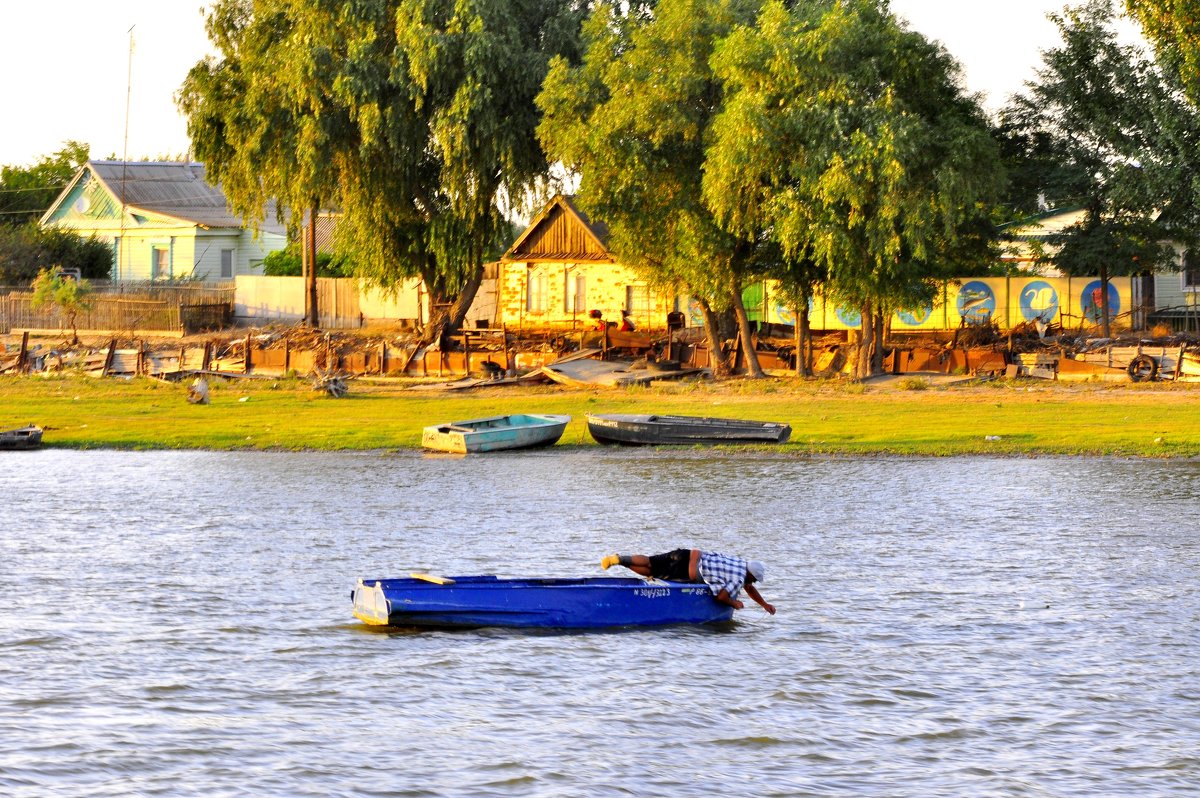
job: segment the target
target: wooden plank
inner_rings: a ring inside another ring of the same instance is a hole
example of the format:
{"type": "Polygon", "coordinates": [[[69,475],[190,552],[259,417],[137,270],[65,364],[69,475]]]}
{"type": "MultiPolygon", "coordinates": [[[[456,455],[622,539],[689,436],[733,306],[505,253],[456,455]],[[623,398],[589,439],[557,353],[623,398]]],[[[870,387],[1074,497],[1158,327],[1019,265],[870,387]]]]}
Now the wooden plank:
{"type": "Polygon", "coordinates": [[[449,578],[421,572],[413,572],[409,574],[412,578],[441,585],[451,585],[455,584],[455,580],[449,578]]]}
{"type": "Polygon", "coordinates": [[[114,337],[110,342],[104,364],[101,370],[101,376],[106,376],[110,373],[116,349],[116,340],[114,337]]]}

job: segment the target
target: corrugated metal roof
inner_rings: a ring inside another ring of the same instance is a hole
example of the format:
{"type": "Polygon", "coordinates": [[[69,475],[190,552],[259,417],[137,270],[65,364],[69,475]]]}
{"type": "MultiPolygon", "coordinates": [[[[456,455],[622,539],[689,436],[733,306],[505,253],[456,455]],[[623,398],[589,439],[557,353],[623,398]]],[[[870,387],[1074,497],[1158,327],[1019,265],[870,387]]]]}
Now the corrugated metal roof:
{"type": "MultiPolygon", "coordinates": [[[[169,216],[208,227],[243,227],[242,218],[231,211],[226,197],[219,186],[212,186],[206,181],[204,164],[196,162],[148,162],[90,161],[86,165],[125,206],[169,216]]],[[[284,234],[284,227],[275,220],[275,206],[273,202],[266,209],[261,229],[284,234]]]]}

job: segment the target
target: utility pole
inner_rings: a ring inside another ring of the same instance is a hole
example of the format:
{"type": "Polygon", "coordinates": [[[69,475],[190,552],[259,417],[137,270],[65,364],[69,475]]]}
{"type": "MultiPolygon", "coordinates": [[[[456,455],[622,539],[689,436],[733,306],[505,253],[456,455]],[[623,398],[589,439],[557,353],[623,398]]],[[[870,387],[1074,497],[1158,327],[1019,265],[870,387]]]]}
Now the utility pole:
{"type": "Polygon", "coordinates": [[[126,259],[126,249],[125,232],[127,197],[126,192],[126,184],[128,160],[128,139],[131,99],[132,61],[134,50],[134,39],[133,32],[136,25],[132,25],[128,30],[129,40],[127,67],[127,95],[123,147],[121,189],[120,234],[117,245],[116,280],[120,281],[123,276],[123,263],[126,259]]]}

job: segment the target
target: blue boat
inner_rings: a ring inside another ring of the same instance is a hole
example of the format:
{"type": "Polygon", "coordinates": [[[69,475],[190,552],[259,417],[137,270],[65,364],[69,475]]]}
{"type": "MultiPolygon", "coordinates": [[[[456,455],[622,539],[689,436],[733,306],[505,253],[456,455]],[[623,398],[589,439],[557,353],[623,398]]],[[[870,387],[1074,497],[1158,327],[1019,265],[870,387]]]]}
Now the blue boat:
{"type": "Polygon", "coordinates": [[[569,415],[544,414],[514,414],[461,421],[427,427],[423,431],[422,446],[434,450],[460,454],[551,446],[559,440],[571,418],[569,415]]]}
{"type": "Polygon", "coordinates": [[[375,626],[567,628],[581,629],[627,626],[651,626],[724,622],[732,619],[733,608],[716,600],[705,584],[669,582],[636,578],[530,578],[502,579],[492,575],[444,577],[416,574],[412,578],[360,579],[353,592],[353,615],[363,622],[375,626]]]}

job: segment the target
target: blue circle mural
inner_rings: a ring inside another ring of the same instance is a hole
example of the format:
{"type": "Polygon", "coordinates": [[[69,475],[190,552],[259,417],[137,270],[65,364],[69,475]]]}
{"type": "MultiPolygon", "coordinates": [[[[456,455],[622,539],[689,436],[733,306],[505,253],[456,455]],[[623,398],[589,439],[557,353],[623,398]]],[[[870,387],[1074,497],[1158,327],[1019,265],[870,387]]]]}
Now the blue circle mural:
{"type": "Polygon", "coordinates": [[[966,282],[959,291],[956,302],[958,314],[969,324],[977,324],[989,321],[996,308],[996,299],[993,291],[989,285],[977,280],[966,282]]]}
{"type": "Polygon", "coordinates": [[[930,303],[914,310],[903,310],[897,311],[897,316],[903,324],[910,326],[918,326],[926,322],[932,314],[933,308],[930,303]]]}
{"type": "Polygon", "coordinates": [[[704,326],[704,318],[703,309],[698,300],[689,298],[687,305],[687,312],[690,320],[691,326],[704,326]]]}
{"type": "MultiPolygon", "coordinates": [[[[1101,280],[1094,280],[1085,286],[1080,296],[1080,307],[1085,318],[1092,323],[1098,323],[1102,320],[1103,310],[1102,300],[1103,294],[1101,280]]],[[[1110,318],[1117,315],[1121,312],[1120,296],[1116,287],[1110,282],[1107,290],[1109,312],[1110,318]]]]}
{"type": "MultiPolygon", "coordinates": [[[[790,304],[782,300],[778,300],[775,305],[775,313],[782,323],[795,325],[796,320],[794,311],[790,304]]],[[[809,315],[813,314],[814,304],[814,299],[810,296],[807,300],[807,306],[809,315]]]]}
{"type": "Polygon", "coordinates": [[[861,314],[858,310],[852,309],[847,309],[840,306],[836,308],[835,314],[839,321],[848,327],[855,328],[861,326],[861,314]]]}
{"type": "Polygon", "coordinates": [[[775,306],[775,312],[777,317],[783,324],[795,325],[795,314],[793,313],[792,308],[783,302],[777,302],[775,306]]]}
{"type": "Polygon", "coordinates": [[[1028,321],[1034,321],[1039,319],[1047,323],[1051,322],[1058,313],[1059,305],[1059,298],[1056,290],[1045,281],[1031,281],[1020,290],[1019,306],[1023,317],[1028,321]]]}

